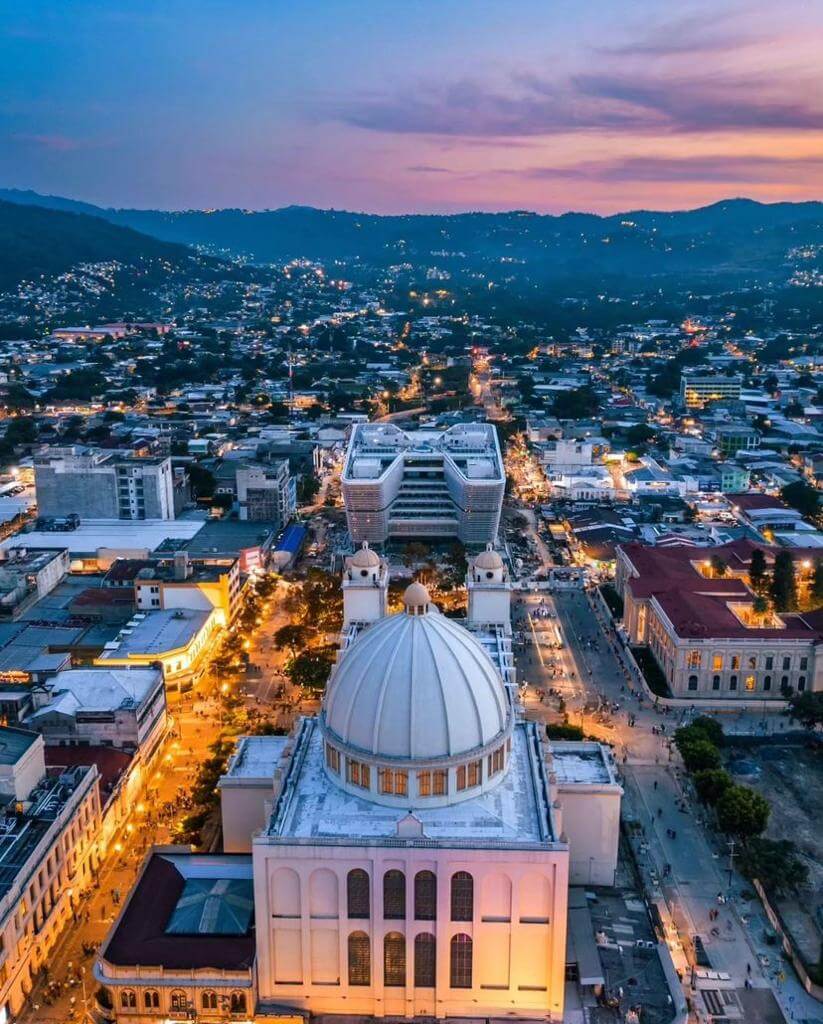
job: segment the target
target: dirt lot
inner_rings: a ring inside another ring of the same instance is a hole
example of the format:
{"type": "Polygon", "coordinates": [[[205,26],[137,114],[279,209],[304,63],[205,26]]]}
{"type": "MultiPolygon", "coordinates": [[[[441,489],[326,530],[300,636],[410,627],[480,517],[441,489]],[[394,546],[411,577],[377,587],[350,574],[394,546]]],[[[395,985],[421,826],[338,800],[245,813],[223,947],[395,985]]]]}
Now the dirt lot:
{"type": "Polygon", "coordinates": [[[817,959],[823,922],[823,753],[801,746],[765,745],[749,749],[734,748],[728,767],[737,780],[759,790],[769,801],[772,809],[767,835],[774,839],[790,838],[795,842],[809,870],[809,888],[801,901],[786,901],[780,904],[781,913],[804,952],[812,961],[817,959]]]}

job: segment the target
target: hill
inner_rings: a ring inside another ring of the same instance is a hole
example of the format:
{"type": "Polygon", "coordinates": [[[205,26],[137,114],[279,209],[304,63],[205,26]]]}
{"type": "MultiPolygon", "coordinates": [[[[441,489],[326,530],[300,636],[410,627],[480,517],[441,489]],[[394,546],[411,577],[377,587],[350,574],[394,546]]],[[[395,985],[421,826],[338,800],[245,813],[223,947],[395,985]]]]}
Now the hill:
{"type": "Polygon", "coordinates": [[[610,216],[576,213],[553,216],[523,212],[385,216],[294,206],[276,210],[252,211],[233,209],[210,211],[103,210],[57,197],[0,190],[0,199],[88,213],[168,242],[205,245],[271,263],[302,256],[325,261],[339,259],[381,266],[410,262],[461,269],[499,264],[510,265],[512,275],[544,279],[591,279],[602,275],[624,279],[670,276],[684,277],[765,278],[782,270],[790,249],[823,243],[823,202],[764,204],[745,199],[732,199],[694,210],[670,212],[636,211],[610,216]]]}
{"type": "Polygon", "coordinates": [[[21,281],[63,273],[80,263],[95,263],[113,261],[128,264],[161,261],[182,270],[195,263],[195,254],[182,245],[161,241],[126,227],[116,225],[101,217],[0,200],[0,290],[11,289],[21,281]]]}

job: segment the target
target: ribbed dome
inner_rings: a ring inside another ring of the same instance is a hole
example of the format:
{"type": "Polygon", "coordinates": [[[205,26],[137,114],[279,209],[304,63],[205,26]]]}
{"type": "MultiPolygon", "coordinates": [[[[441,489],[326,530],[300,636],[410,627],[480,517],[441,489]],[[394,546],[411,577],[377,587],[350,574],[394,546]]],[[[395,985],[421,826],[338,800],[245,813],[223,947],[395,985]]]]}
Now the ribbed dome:
{"type": "Polygon", "coordinates": [[[500,555],[489,545],[485,551],[481,553],[475,558],[473,563],[476,568],[488,570],[498,570],[503,568],[503,561],[500,555]]]}
{"type": "Polygon", "coordinates": [[[427,760],[467,753],[493,741],[508,725],[508,703],[500,675],[481,645],[464,627],[440,614],[431,604],[428,611],[387,616],[368,628],[344,654],[330,679],[324,706],[325,726],[345,744],[377,757],[427,760]]]}
{"type": "Polygon", "coordinates": [[[369,548],[368,542],[363,542],[362,547],[353,555],[348,560],[348,565],[357,568],[373,568],[380,565],[380,559],[376,552],[369,548]]]}

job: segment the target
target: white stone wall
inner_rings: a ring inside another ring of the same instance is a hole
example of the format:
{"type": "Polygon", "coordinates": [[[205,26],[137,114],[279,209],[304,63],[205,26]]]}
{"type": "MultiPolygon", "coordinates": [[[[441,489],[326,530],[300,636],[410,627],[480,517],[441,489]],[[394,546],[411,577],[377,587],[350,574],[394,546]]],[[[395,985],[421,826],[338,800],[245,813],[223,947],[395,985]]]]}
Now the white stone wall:
{"type": "Polygon", "coordinates": [[[253,847],[258,946],[259,999],[316,1013],[391,1015],[547,1017],[562,1020],[568,878],[568,851],[470,850],[407,846],[269,846],[263,837],[253,847]],[[388,933],[401,933],[406,943],[406,986],[386,987],[383,982],[384,939],[388,933]],[[364,932],[370,939],[371,985],[349,985],[347,940],[352,932],[364,932]],[[436,987],[414,987],[414,940],[422,932],[436,937],[436,987]],[[450,920],[450,881],[454,872],[468,871],[474,879],[473,920],[460,922],[450,920]],[[453,935],[472,938],[472,988],[450,988],[450,946],[453,935]],[[437,876],[437,920],[414,919],[414,876],[424,869],[437,876]],[[406,914],[404,920],[384,920],[383,875],[391,869],[405,872],[406,914]],[[370,918],[348,918],[347,874],[358,867],[370,875],[370,918]]]}

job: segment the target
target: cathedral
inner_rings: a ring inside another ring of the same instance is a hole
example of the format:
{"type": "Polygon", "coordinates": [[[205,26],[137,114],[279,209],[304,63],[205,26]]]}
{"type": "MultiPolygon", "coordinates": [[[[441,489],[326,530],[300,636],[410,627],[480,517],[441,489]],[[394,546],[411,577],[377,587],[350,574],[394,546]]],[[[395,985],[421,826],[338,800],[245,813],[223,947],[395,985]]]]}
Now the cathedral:
{"type": "Polygon", "coordinates": [[[137,1022],[161,1019],[251,1020],[318,1015],[405,1018],[510,1018],[561,1022],[569,951],[567,920],[569,885],[612,885],[616,864],[621,790],[608,751],[595,742],[548,743],[544,727],[522,715],[511,647],[511,586],[501,557],[489,548],[471,561],[467,575],[468,615],[463,621],[441,615],[422,583],[408,585],[399,614],[388,614],[388,573],[386,563],[366,544],[346,561],[343,577],[344,623],[339,650],[319,716],[300,718],[289,737],[263,736],[241,738],[220,785],[225,853],[197,855],[180,848],[154,848],[102,951],[94,973],[110,996],[112,1020],[137,1022]]]}

